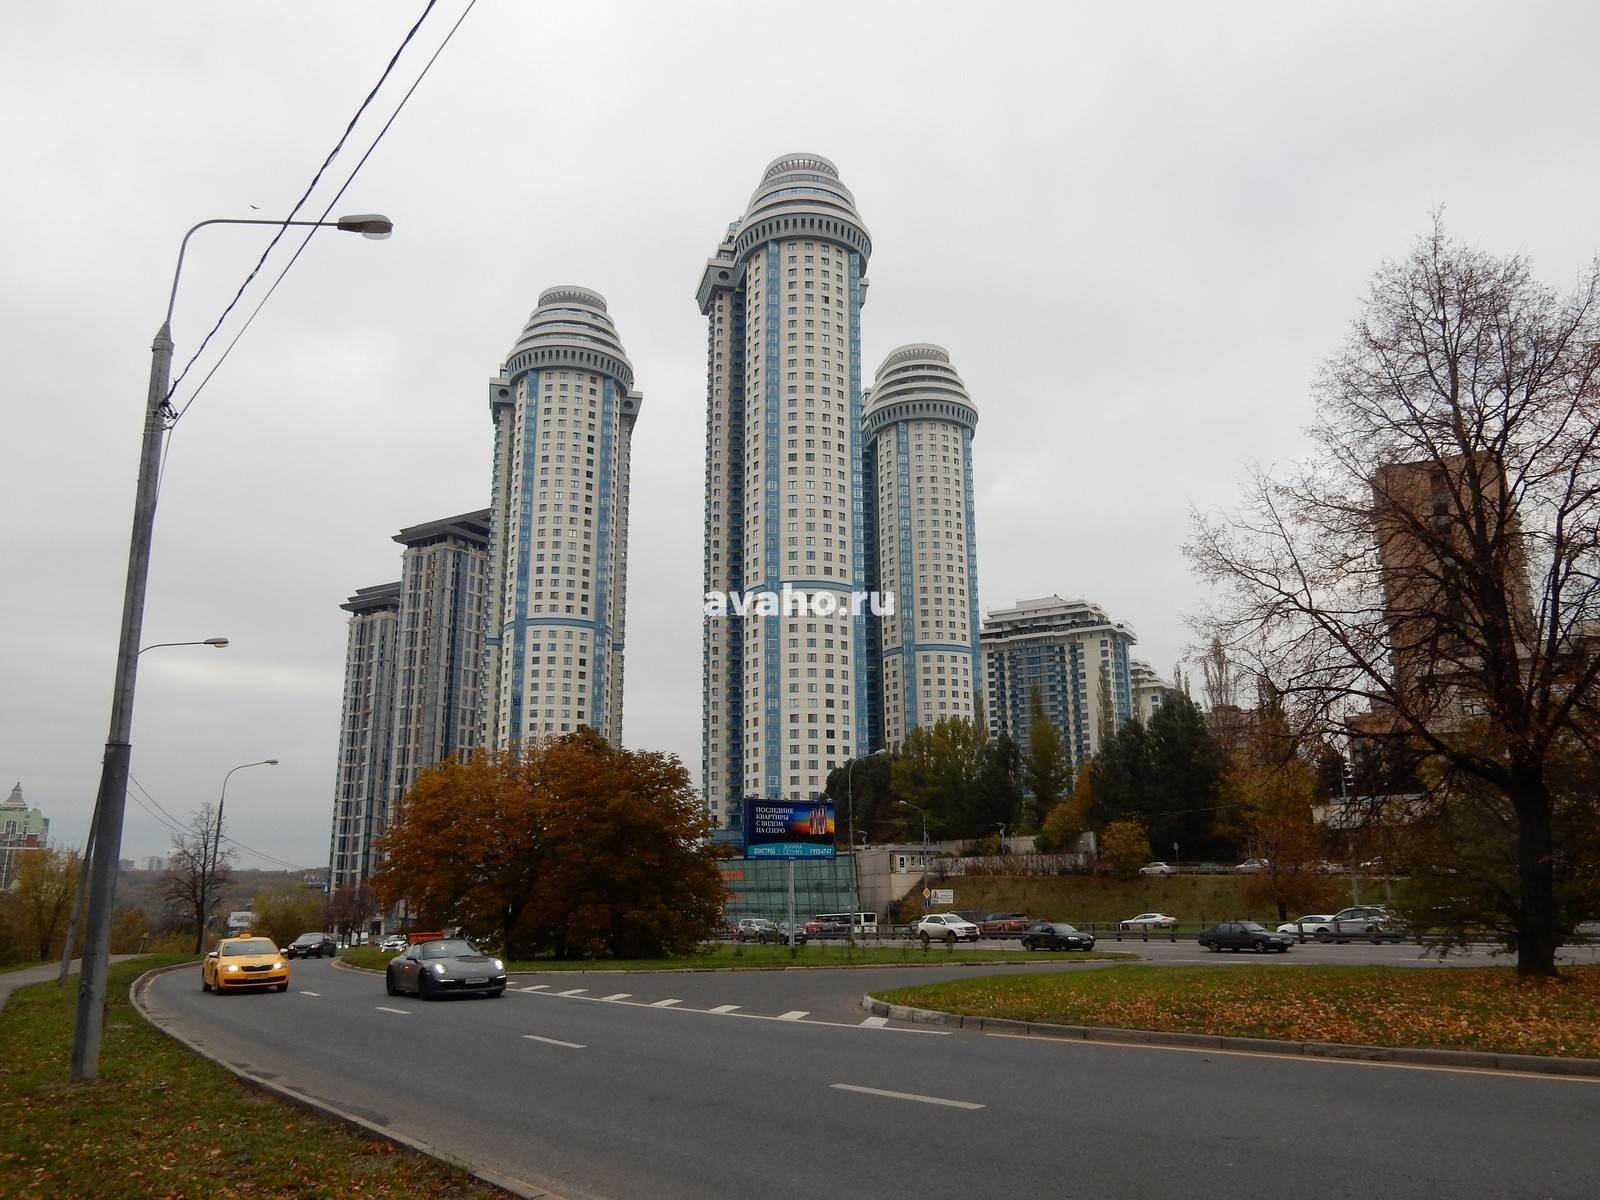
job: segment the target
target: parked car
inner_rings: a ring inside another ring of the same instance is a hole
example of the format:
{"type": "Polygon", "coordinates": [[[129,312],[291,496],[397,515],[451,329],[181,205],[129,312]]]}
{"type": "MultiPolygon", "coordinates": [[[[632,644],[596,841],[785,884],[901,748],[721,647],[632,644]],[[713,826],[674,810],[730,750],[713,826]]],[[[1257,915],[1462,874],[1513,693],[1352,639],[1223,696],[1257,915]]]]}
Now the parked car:
{"type": "Polygon", "coordinates": [[[280,993],[287,991],[290,972],[288,961],[270,938],[246,936],[222,939],[202,962],[202,990],[217,995],[250,987],[275,987],[280,993]]]}
{"type": "Polygon", "coordinates": [[[325,933],[303,933],[287,946],[282,948],[282,953],[285,958],[292,959],[296,957],[309,958],[336,957],[338,948],[337,943],[333,937],[325,933]]]}
{"type": "Polygon", "coordinates": [[[1388,909],[1380,906],[1353,906],[1336,912],[1329,920],[1329,929],[1316,935],[1318,941],[1344,943],[1354,940],[1369,940],[1376,945],[1387,941],[1399,943],[1404,935],[1399,918],[1388,909]]]}
{"type": "Polygon", "coordinates": [[[849,938],[851,931],[850,926],[847,922],[817,920],[807,923],[805,927],[806,935],[809,939],[830,940],[843,940],[849,938]]]}
{"type": "Polygon", "coordinates": [[[1092,933],[1080,931],[1070,924],[1059,922],[1034,922],[1021,937],[1022,947],[1026,950],[1077,950],[1088,951],[1093,949],[1096,939],[1092,933]]]}
{"type": "Polygon", "coordinates": [[[1177,868],[1165,861],[1156,861],[1147,864],[1139,869],[1139,875],[1144,876],[1171,876],[1177,874],[1177,868]]]}
{"type": "Polygon", "coordinates": [[[430,1000],[448,993],[480,992],[494,998],[502,995],[508,981],[502,960],[484,954],[466,938],[440,938],[417,943],[389,961],[386,971],[386,991],[391,996],[414,991],[420,1000],[430,1000]]]}
{"type": "Polygon", "coordinates": [[[1120,928],[1124,930],[1147,929],[1161,929],[1168,930],[1175,929],[1178,923],[1175,917],[1157,912],[1139,913],[1136,917],[1120,922],[1120,928]]]}
{"type": "Polygon", "coordinates": [[[1250,858],[1238,864],[1232,869],[1235,874],[1249,874],[1262,873],[1270,870],[1271,865],[1269,861],[1258,858],[1250,858]]]}
{"type": "Polygon", "coordinates": [[[391,934],[380,943],[380,950],[391,952],[403,951],[409,943],[407,938],[401,934],[391,934]]]}
{"type": "MultiPolygon", "coordinates": [[[[776,941],[781,944],[788,944],[790,940],[789,933],[790,928],[788,921],[778,922],[775,927],[777,935],[776,941]]],[[[795,923],[795,944],[802,945],[807,941],[809,936],[806,930],[806,923],[798,920],[795,923]]]]}
{"type": "Polygon", "coordinates": [[[763,943],[780,941],[777,924],[769,919],[757,918],[745,918],[738,922],[735,932],[736,939],[741,942],[752,940],[763,943]]]}
{"type": "Polygon", "coordinates": [[[1210,861],[1200,861],[1184,868],[1186,873],[1195,874],[1230,874],[1229,869],[1223,864],[1210,861]]]}
{"type": "Polygon", "coordinates": [[[1032,923],[1026,913],[1016,912],[997,912],[988,914],[980,924],[980,930],[986,936],[1008,936],[1027,932],[1032,923]]]}
{"type": "Polygon", "coordinates": [[[950,941],[977,941],[981,931],[978,925],[954,913],[928,914],[912,927],[911,936],[926,943],[933,940],[950,941]]]}
{"type": "Polygon", "coordinates": [[[1252,949],[1262,953],[1272,951],[1286,954],[1294,941],[1287,935],[1270,931],[1255,921],[1228,921],[1218,923],[1201,932],[1197,938],[1199,945],[1215,952],[1226,949],[1237,951],[1252,949]]]}
{"type": "Polygon", "coordinates": [[[1314,936],[1322,932],[1330,930],[1331,915],[1321,915],[1313,914],[1300,917],[1293,921],[1278,925],[1276,932],[1297,936],[1314,936]]]}

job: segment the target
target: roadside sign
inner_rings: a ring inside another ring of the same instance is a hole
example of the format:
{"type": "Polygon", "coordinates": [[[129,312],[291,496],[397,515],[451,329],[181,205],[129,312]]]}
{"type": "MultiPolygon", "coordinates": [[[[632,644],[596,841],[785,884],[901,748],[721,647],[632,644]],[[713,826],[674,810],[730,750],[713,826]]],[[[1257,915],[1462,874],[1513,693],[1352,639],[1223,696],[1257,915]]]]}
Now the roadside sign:
{"type": "Polygon", "coordinates": [[[954,904],[954,896],[953,889],[933,889],[932,903],[939,904],[954,904]]]}

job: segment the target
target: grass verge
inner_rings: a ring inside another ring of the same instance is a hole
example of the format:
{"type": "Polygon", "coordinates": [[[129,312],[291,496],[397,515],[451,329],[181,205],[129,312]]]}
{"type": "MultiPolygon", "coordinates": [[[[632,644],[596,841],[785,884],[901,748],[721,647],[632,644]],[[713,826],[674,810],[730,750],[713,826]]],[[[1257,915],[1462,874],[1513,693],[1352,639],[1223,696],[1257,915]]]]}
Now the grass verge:
{"type": "Polygon", "coordinates": [[[894,989],[878,997],[888,1002],[943,1011],[1035,1022],[1354,1044],[1600,1058],[1600,967],[1571,967],[1558,980],[1520,980],[1511,968],[1276,967],[1239,965],[1226,968],[1122,966],[1085,973],[991,977],[894,989]]]}
{"type": "Polygon", "coordinates": [[[464,1200],[505,1196],[468,1174],[283,1103],[243,1084],[221,1067],[188,1051],[146,1022],[129,1004],[128,987],[145,970],[194,958],[153,955],[109,967],[108,1002],[98,1079],[80,1084],[67,1083],[77,986],[46,983],[17,990],[0,1013],[0,1179],[0,1192],[9,1197],[112,1196],[294,1198],[334,1200],[440,1197],[464,1200]]]}
{"type": "MultiPolygon", "coordinates": [[[[847,943],[811,942],[791,952],[786,946],[718,943],[704,947],[702,953],[687,957],[633,960],[540,958],[524,961],[507,961],[508,971],[519,972],[691,970],[699,969],[720,970],[861,966],[968,963],[1018,965],[1031,961],[1131,958],[1132,954],[1093,952],[1044,952],[1028,953],[1012,950],[977,949],[961,946],[951,949],[936,943],[924,952],[919,943],[907,942],[851,947],[847,943]]],[[[355,947],[339,952],[349,964],[381,971],[394,955],[371,947],[355,947]]]]}

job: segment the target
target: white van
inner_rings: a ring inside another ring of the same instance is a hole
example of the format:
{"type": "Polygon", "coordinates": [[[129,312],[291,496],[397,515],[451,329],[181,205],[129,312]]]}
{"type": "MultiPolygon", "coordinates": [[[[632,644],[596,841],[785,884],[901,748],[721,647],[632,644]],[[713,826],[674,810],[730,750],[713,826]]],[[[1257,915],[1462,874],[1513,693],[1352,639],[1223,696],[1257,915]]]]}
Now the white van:
{"type": "Polygon", "coordinates": [[[858,912],[856,913],[818,914],[812,919],[820,923],[837,923],[853,929],[855,937],[876,937],[878,933],[878,920],[876,912],[858,912]]]}

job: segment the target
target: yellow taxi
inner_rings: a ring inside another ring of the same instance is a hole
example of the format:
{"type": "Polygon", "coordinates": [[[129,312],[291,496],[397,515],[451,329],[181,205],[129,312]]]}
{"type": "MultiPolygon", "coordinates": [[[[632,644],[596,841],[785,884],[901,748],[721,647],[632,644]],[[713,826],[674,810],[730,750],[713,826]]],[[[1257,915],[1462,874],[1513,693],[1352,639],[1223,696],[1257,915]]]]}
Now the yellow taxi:
{"type": "Polygon", "coordinates": [[[267,937],[242,936],[222,939],[202,962],[202,990],[220,995],[224,992],[253,987],[275,987],[280,993],[288,990],[289,964],[275,943],[267,937]]]}

